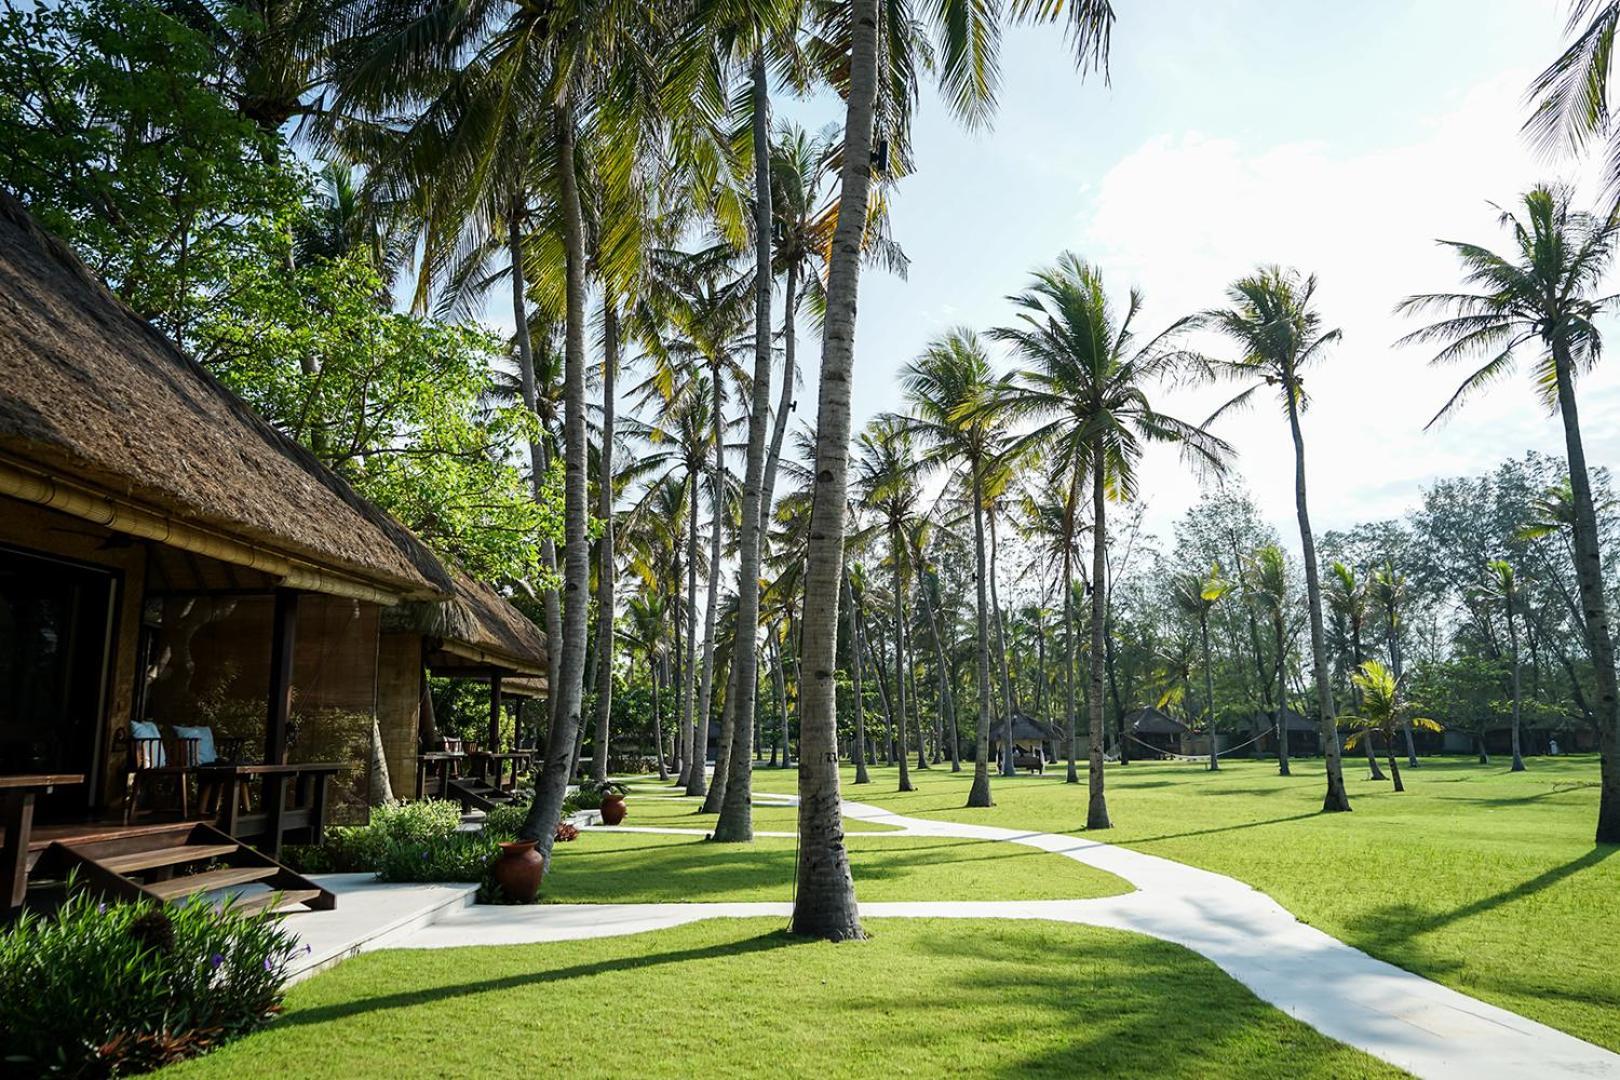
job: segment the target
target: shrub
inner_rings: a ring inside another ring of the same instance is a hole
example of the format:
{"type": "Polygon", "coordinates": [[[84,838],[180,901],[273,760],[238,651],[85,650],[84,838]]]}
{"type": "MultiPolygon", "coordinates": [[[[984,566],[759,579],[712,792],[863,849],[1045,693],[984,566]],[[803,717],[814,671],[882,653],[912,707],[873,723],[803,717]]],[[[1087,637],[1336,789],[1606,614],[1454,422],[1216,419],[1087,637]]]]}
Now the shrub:
{"type": "Polygon", "coordinates": [[[527,816],[529,806],[515,801],[509,804],[498,806],[486,813],[483,829],[486,834],[499,840],[515,840],[527,816]]]}
{"type": "MultiPolygon", "coordinates": [[[[426,800],[421,802],[385,804],[372,809],[370,825],[337,827],[328,830],[323,844],[317,847],[306,846],[288,850],[289,864],[306,873],[381,871],[386,851],[397,845],[424,846],[457,833],[461,820],[461,810],[457,803],[445,800],[426,800]]],[[[419,877],[397,880],[426,880],[419,877]]]]}
{"type": "Polygon", "coordinates": [[[0,939],[0,1030],[7,1033],[0,1071],[7,1075],[111,1077],[141,1072],[203,1052],[266,1024],[280,1009],[286,965],[298,946],[270,913],[241,914],[197,897],[177,907],[144,902],[107,905],[70,885],[70,897],[51,920],[26,912],[0,939]]]}
{"type": "Polygon", "coordinates": [[[498,839],[484,832],[458,832],[425,841],[399,840],[389,843],[382,853],[377,869],[379,880],[397,882],[484,882],[490,863],[498,852],[498,839]]]}

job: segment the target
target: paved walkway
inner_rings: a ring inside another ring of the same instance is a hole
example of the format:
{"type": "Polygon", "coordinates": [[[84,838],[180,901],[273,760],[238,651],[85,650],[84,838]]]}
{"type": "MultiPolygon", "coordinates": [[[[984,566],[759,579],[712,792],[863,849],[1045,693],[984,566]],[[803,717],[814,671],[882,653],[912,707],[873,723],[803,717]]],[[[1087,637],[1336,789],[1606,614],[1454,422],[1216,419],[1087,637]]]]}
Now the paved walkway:
{"type": "MultiPolygon", "coordinates": [[[[1384,963],[1302,923],[1266,895],[1233,879],[1133,850],[1070,836],[907,817],[865,804],[845,803],[845,816],[898,827],[898,831],[859,834],[865,836],[919,835],[1010,842],[1037,848],[1115,874],[1135,886],[1136,892],[1107,898],[1067,901],[862,903],[862,917],[1047,919],[1135,931],[1185,946],[1205,956],[1266,1001],[1320,1031],[1422,1077],[1479,1080],[1568,1077],[1620,1077],[1620,1055],[1384,963]]],[[[791,905],[766,903],[541,905],[527,908],[473,906],[399,940],[405,948],[554,941],[635,933],[719,917],[789,917],[791,905]]]]}

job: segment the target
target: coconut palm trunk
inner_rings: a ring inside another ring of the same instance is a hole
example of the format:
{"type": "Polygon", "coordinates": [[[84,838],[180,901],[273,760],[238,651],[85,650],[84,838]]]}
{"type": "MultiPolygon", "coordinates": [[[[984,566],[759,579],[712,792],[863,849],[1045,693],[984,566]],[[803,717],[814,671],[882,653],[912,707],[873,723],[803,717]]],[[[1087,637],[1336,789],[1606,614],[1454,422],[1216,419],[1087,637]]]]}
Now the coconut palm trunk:
{"type": "Polygon", "coordinates": [[[1313,666],[1327,784],[1323,806],[1324,812],[1343,812],[1351,810],[1343,779],[1340,746],[1337,734],[1323,627],[1321,590],[1314,538],[1308,513],[1304,444],[1298,413],[1298,387],[1286,387],[1289,420],[1295,451],[1295,482],[1296,506],[1306,578],[1313,666]]]}
{"type": "Polygon", "coordinates": [[[756,49],[752,62],[752,126],[755,190],[755,353],[739,536],[738,607],[732,686],[737,702],[733,712],[730,759],[725,780],[725,795],[713,836],[717,842],[752,840],[751,795],[752,760],[749,751],[753,741],[758,664],[757,640],[760,600],[760,571],[763,515],[768,512],[763,496],[771,376],[772,208],[770,168],[768,79],[763,51],[756,49]]]}
{"type": "Polygon", "coordinates": [[[519,836],[534,841],[548,865],[566,791],[576,734],[579,729],[587,622],[589,571],[589,542],[587,528],[585,357],[585,248],[582,212],[575,172],[575,119],[570,101],[565,100],[553,109],[557,133],[558,175],[563,214],[566,289],[564,361],[564,531],[562,651],[558,685],[551,688],[558,700],[534,799],[519,836]]]}
{"type": "Polygon", "coordinates": [[[1510,642],[1512,669],[1512,710],[1511,743],[1512,762],[1510,772],[1526,771],[1521,749],[1521,664],[1516,621],[1513,590],[1510,586],[1505,596],[1505,603],[1510,642]]]}
{"type": "Polygon", "coordinates": [[[1090,718],[1088,829],[1106,829],[1111,827],[1105,796],[1103,746],[1104,736],[1103,706],[1106,599],[1107,590],[1106,539],[1106,459],[1104,442],[1099,434],[1092,447],[1093,475],[1093,540],[1091,614],[1091,647],[1089,661],[1089,691],[1088,702],[1090,718]]]}
{"type": "Polygon", "coordinates": [[[1200,611],[1200,631],[1205,693],[1205,728],[1209,743],[1209,771],[1218,771],[1220,767],[1216,743],[1215,718],[1212,671],[1208,627],[1208,612],[1207,607],[1200,611]]]}
{"type": "Polygon", "coordinates": [[[723,407],[722,371],[716,363],[713,372],[713,467],[711,472],[712,516],[706,599],[704,641],[697,707],[693,732],[693,763],[688,775],[686,794],[691,797],[707,794],[707,755],[708,727],[712,704],[724,517],[725,479],[722,411],[723,407]]]}
{"type": "Polygon", "coordinates": [[[689,471],[687,499],[687,558],[686,635],[680,722],[681,760],[677,782],[683,789],[689,784],[692,772],[695,728],[694,715],[697,687],[697,655],[696,650],[697,620],[697,568],[699,547],[697,509],[698,501],[698,479],[695,471],[689,471]]]}
{"type": "Polygon", "coordinates": [[[1076,753],[1078,734],[1077,720],[1076,675],[1077,655],[1073,603],[1073,576],[1072,557],[1073,539],[1072,535],[1066,539],[1063,558],[1064,630],[1065,641],[1064,674],[1065,702],[1068,736],[1066,783],[1078,784],[1076,753]]]}
{"type": "MultiPolygon", "coordinates": [[[[952,690],[949,668],[940,634],[939,621],[934,607],[930,588],[926,582],[920,581],[920,589],[934,647],[940,699],[941,721],[947,733],[952,772],[961,772],[961,767],[954,697],[952,690]]],[[[920,575],[922,564],[921,552],[918,548],[915,553],[920,575]]]]}
{"type": "MultiPolygon", "coordinates": [[[[526,285],[520,209],[514,205],[508,217],[508,245],[512,270],[512,301],[521,395],[526,411],[538,417],[538,388],[526,307],[526,285]]],[[[542,601],[543,615],[548,644],[548,729],[555,725],[557,696],[556,689],[560,684],[562,625],[561,607],[557,589],[545,590],[542,601]]],[[[532,494],[537,503],[542,501],[545,480],[550,468],[549,452],[543,435],[529,442],[532,494]]],[[[553,575],[557,569],[556,543],[548,536],[542,541],[540,554],[543,569],[553,575]]]]}
{"type": "Polygon", "coordinates": [[[989,771],[989,734],[992,721],[990,655],[986,586],[988,576],[982,491],[982,462],[974,461],[972,465],[972,497],[975,533],[976,583],[976,648],[978,717],[976,736],[974,777],[966,805],[970,807],[988,807],[994,805],[991,795],[989,771]]]}
{"type": "Polygon", "coordinates": [[[615,592],[615,560],[613,454],[615,433],[616,379],[619,356],[619,325],[616,301],[609,297],[603,313],[603,375],[597,511],[602,530],[598,543],[598,552],[595,727],[596,735],[591,774],[599,782],[608,776],[611,710],[612,706],[615,592]]]}
{"type": "Polygon", "coordinates": [[[1584,624],[1593,662],[1596,697],[1594,708],[1600,722],[1601,772],[1599,809],[1596,839],[1600,843],[1620,843],[1620,690],[1617,686],[1614,645],[1605,596],[1596,512],[1586,463],[1573,382],[1573,364],[1567,343],[1558,342],[1553,348],[1560,414],[1565,437],[1574,514],[1573,533],[1577,582],[1584,624]]]}
{"type": "Polygon", "coordinates": [[[1017,710],[1010,674],[1004,622],[997,589],[997,538],[995,510],[993,504],[988,514],[990,542],[989,561],[989,585],[1003,706],[1005,710],[1003,729],[1003,751],[1000,764],[1003,775],[1011,776],[1016,774],[1013,735],[1014,714],[1017,710]]]}
{"type": "Polygon", "coordinates": [[[837,613],[847,510],[851,391],[858,284],[872,170],[872,142],[878,83],[879,0],[852,0],[850,14],[851,42],[840,185],[840,208],[828,264],[814,475],[815,487],[806,574],[802,664],[813,677],[800,687],[799,855],[796,893],[791,928],[794,933],[834,940],[863,937],[843,833],[838,769],[835,686],[837,613]]]}
{"type": "Polygon", "coordinates": [[[907,716],[907,676],[906,634],[907,626],[904,604],[905,588],[904,562],[901,543],[901,529],[897,521],[891,521],[889,530],[892,576],[892,613],[894,626],[895,680],[895,710],[898,727],[898,792],[915,791],[910,779],[907,716]]]}
{"type": "Polygon", "coordinates": [[[652,722],[659,779],[666,782],[670,779],[668,765],[663,740],[663,730],[660,712],[660,698],[663,687],[662,670],[662,661],[656,661],[650,649],[647,658],[648,677],[652,688],[652,722]]]}
{"type": "Polygon", "coordinates": [[[1278,741],[1278,770],[1280,776],[1290,776],[1289,734],[1287,715],[1286,656],[1286,639],[1284,619],[1281,610],[1273,611],[1273,624],[1276,658],[1275,672],[1277,691],[1276,730],[1278,741]]]}
{"type": "Polygon", "coordinates": [[[855,737],[852,757],[855,770],[855,784],[865,784],[870,782],[867,763],[861,649],[858,623],[854,603],[852,587],[847,572],[843,579],[844,602],[847,608],[847,616],[855,737]]]}
{"type": "Polygon", "coordinates": [[[776,631],[770,635],[770,646],[772,657],[772,672],[780,723],[779,738],[781,753],[780,768],[789,768],[788,751],[788,727],[789,719],[784,660],[776,631]]]}

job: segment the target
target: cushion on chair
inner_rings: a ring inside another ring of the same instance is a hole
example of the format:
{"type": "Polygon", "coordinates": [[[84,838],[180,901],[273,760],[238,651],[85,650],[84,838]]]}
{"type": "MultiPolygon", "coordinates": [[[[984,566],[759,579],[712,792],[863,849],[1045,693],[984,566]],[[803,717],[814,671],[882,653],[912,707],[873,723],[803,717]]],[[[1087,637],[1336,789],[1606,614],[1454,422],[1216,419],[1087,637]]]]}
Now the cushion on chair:
{"type": "MultiPolygon", "coordinates": [[[[156,723],[142,721],[131,724],[131,738],[137,740],[161,740],[161,733],[156,723]]],[[[141,761],[137,755],[137,762],[145,767],[160,768],[167,764],[166,751],[161,741],[150,744],[151,756],[149,760],[141,761]]]]}
{"type": "Polygon", "coordinates": [[[217,760],[217,751],[214,735],[211,728],[206,726],[182,726],[176,725],[173,729],[177,737],[188,740],[195,739],[197,747],[197,759],[195,764],[202,765],[211,764],[217,760]]]}

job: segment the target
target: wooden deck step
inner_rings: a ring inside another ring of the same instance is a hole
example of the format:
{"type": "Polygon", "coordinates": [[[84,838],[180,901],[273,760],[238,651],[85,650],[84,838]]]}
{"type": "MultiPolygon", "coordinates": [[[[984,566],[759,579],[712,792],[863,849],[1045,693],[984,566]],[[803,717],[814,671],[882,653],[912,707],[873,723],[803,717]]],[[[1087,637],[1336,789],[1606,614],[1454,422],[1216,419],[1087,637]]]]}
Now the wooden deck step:
{"type": "Polygon", "coordinates": [[[238,899],[232,904],[232,911],[244,914],[256,913],[267,909],[280,910],[298,905],[317,898],[322,894],[319,888],[279,890],[256,894],[238,899]]]}
{"type": "Polygon", "coordinates": [[[240,849],[240,844],[188,844],[137,852],[126,855],[106,857],[99,860],[102,866],[116,873],[123,874],[175,866],[187,863],[211,860],[232,854],[240,849]]]}
{"type": "Polygon", "coordinates": [[[162,900],[173,900],[196,894],[264,880],[276,876],[282,868],[273,864],[266,866],[251,866],[233,867],[175,878],[165,881],[149,883],[143,886],[146,891],[162,900]]]}

